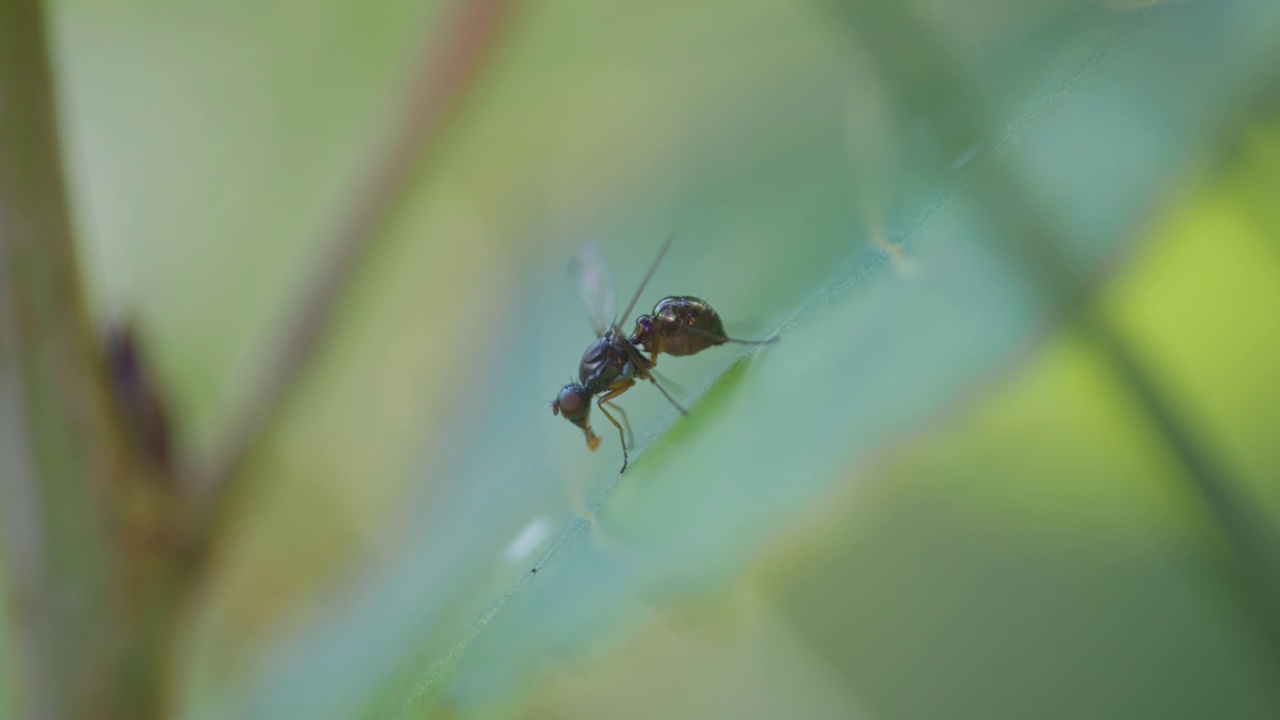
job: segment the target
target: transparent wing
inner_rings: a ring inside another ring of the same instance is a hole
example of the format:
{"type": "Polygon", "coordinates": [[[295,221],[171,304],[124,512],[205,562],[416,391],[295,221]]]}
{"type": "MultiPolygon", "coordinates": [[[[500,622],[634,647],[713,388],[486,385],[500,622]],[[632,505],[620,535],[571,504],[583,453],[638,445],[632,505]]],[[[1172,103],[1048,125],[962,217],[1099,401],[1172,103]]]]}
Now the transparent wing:
{"type": "Polygon", "coordinates": [[[571,271],[577,283],[580,294],[590,313],[590,317],[597,335],[603,335],[616,316],[616,296],[613,281],[603,254],[595,243],[587,242],[581,245],[571,266],[571,271]]]}

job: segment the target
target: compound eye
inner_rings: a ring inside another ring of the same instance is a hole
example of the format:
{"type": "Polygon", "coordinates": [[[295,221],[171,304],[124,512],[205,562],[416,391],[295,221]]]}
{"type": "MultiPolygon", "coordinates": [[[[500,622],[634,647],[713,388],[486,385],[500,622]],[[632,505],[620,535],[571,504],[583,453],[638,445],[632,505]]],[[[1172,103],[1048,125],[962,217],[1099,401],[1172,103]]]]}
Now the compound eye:
{"type": "Polygon", "coordinates": [[[562,388],[555,404],[561,414],[570,420],[578,419],[585,415],[589,408],[589,397],[584,388],[572,385],[562,388]]]}

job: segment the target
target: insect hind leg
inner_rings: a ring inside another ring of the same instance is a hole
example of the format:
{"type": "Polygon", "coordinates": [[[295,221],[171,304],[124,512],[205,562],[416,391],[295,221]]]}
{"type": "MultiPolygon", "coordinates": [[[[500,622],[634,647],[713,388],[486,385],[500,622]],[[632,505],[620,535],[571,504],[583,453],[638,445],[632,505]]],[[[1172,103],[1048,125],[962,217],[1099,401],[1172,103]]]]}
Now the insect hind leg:
{"type": "Polygon", "coordinates": [[[775,343],[778,339],[777,335],[761,340],[748,340],[733,338],[717,333],[711,332],[690,326],[686,326],[680,329],[683,332],[708,338],[721,342],[725,342],[738,344],[762,346],[775,343]]]}
{"type": "Polygon", "coordinates": [[[646,359],[635,346],[628,344],[628,354],[633,364],[637,368],[637,372],[642,378],[651,382],[682,416],[687,416],[688,412],[671,395],[658,381],[654,376],[653,368],[656,364],[657,353],[653,353],[653,360],[646,359]]]}
{"type": "Polygon", "coordinates": [[[688,416],[688,411],[678,402],[674,399],[662,385],[658,383],[657,379],[650,373],[647,378],[662,394],[675,408],[682,416],[688,416]]]}

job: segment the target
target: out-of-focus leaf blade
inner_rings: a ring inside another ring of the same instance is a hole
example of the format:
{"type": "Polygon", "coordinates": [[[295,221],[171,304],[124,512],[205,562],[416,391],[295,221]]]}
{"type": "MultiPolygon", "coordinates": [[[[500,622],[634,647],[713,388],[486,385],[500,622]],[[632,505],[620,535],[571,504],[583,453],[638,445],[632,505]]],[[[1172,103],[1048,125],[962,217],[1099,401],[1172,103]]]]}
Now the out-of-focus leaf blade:
{"type": "MultiPolygon", "coordinates": [[[[1036,212],[1070,242],[1060,250],[1089,278],[1125,256],[1144,214],[1249,101],[1247,94],[1274,63],[1279,8],[1262,1],[1164,3],[1133,11],[1105,2],[913,3],[921,28],[874,22],[877,7],[756,0],[725,9],[671,2],[616,6],[582,0],[527,7],[483,90],[475,95],[357,283],[322,360],[257,463],[259,502],[215,582],[194,641],[188,713],[192,717],[383,717],[435,708],[465,715],[509,707],[548,665],[581,657],[638,626],[650,606],[718,591],[797,517],[884,448],[947,409],[1053,327],[1043,293],[997,237],[1002,212],[1036,212]],[[692,389],[690,418],[678,420],[657,393],[640,386],[622,397],[642,446],[631,471],[616,479],[620,453],[607,432],[597,454],[547,404],[590,342],[565,265],[582,239],[598,239],[624,292],[635,285],[661,242],[673,230],[678,240],[640,302],[685,292],[708,298],[736,337],[783,336],[755,354],[728,345],[687,359],[662,358],[661,370],[692,389]],[[993,162],[1024,180],[1038,207],[1005,207],[985,183],[993,162]],[[976,138],[955,118],[975,103],[991,125],[976,138]],[[314,599],[353,577],[336,601],[314,599]],[[973,80],[961,88],[941,80],[956,74],[973,80]],[[939,73],[942,56],[961,70],[939,73]]],[[[73,158],[106,306],[144,309],[192,442],[198,446],[216,423],[223,385],[243,379],[256,332],[307,269],[307,230],[341,189],[357,147],[429,7],[327,3],[241,7],[209,2],[104,17],[87,2],[62,0],[73,158]]]]}
{"type": "MultiPolygon", "coordinates": [[[[985,163],[1004,162],[1026,179],[1073,244],[1064,250],[1089,274],[1125,252],[1127,232],[1161,191],[1160,179],[1178,171],[1245,98],[1276,26],[1277,12],[1260,3],[1166,5],[1138,12],[1078,11],[1042,46],[1017,48],[1024,74],[988,137],[966,139],[950,163],[914,147],[892,164],[906,190],[884,205],[886,237],[904,245],[916,273],[903,277],[867,242],[866,217],[815,186],[819,176],[773,158],[773,178],[737,177],[728,185],[689,183],[687,201],[631,201],[631,216],[652,217],[660,208],[697,229],[689,243],[672,251],[672,272],[661,274],[652,296],[697,286],[732,320],[735,310],[757,314],[756,335],[780,327],[783,341],[747,358],[724,353],[687,366],[716,380],[693,406],[692,418],[665,423],[626,476],[592,483],[583,520],[545,497],[563,492],[565,466],[556,454],[573,451],[570,427],[532,432],[529,417],[503,408],[529,405],[528,367],[485,366],[494,387],[462,427],[467,441],[421,471],[453,479],[431,525],[405,543],[412,551],[353,611],[336,619],[295,664],[286,664],[253,706],[255,716],[271,717],[307,697],[306,711],[320,713],[381,693],[381,713],[447,707],[462,714],[489,710],[531,682],[548,659],[576,657],[633,625],[638,608],[720,588],[784,526],[877,449],[953,404],[974,382],[996,372],[1033,339],[1051,310],[1017,261],[1003,256],[987,213],[1002,211],[982,190],[985,163]],[[794,220],[785,235],[767,225],[743,244],[744,220],[767,212],[742,206],[716,213],[713,196],[750,197],[749,182],[776,180],[780,175],[801,187],[770,183],[771,192],[799,199],[815,189],[813,230],[794,220]],[[499,560],[506,544],[536,518],[549,517],[557,531],[527,562],[506,568],[499,560]],[[707,272],[717,266],[747,273],[750,290],[730,272],[707,272]],[[367,668],[378,657],[381,670],[351,674],[339,668],[367,668]],[[401,679],[388,685],[384,671],[393,667],[401,679]],[[787,261],[826,257],[820,266],[787,261]],[[682,252],[698,260],[681,267],[682,252]]],[[[519,347],[560,347],[559,334],[525,318],[552,317],[568,295],[542,288],[536,277],[520,305],[530,310],[505,338],[519,347]]],[[[946,104],[921,106],[902,135],[945,146],[946,104]]],[[[792,139],[795,156],[836,142],[837,122],[792,139]]],[[[811,80],[840,53],[836,42],[829,56],[809,58],[811,80]]],[[[645,426],[653,427],[655,404],[635,399],[645,426]]],[[[571,363],[582,343],[565,342],[559,360],[571,363]]],[[[645,251],[631,249],[616,265],[632,267],[645,251]]],[[[928,80],[927,66],[912,81],[928,80]]]]}

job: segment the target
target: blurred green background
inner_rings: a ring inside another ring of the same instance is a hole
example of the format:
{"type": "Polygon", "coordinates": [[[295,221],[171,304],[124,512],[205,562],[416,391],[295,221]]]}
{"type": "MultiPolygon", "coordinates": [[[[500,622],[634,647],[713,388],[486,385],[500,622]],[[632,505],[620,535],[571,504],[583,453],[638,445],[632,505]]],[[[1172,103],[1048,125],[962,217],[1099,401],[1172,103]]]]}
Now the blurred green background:
{"type": "MultiPolygon", "coordinates": [[[[555,0],[508,5],[482,73],[420,164],[341,302],[332,330],[250,469],[250,493],[181,639],[183,666],[174,668],[179,717],[776,718],[1271,718],[1280,716],[1280,652],[1247,588],[1277,569],[1240,559],[1178,450],[1189,442],[1220,471],[1212,479],[1267,524],[1280,518],[1280,84],[1280,5],[1263,0],[985,2],[778,0],[708,3],[555,0]],[[566,265],[588,239],[604,250],[624,304],[665,236],[678,238],[639,305],[676,293],[707,297],[736,337],[782,337],[762,350],[731,346],[659,363],[692,413],[680,420],[656,392],[640,386],[622,398],[639,441],[626,475],[612,430],[598,417],[599,452],[547,407],[593,337],[566,265]],[[1121,367],[1109,338],[1126,347],[1186,437],[1173,437],[1121,367]]],[[[325,231],[341,219],[424,54],[448,32],[459,7],[443,2],[57,0],[49,4],[62,124],[83,266],[96,319],[136,317],[169,394],[187,457],[208,458],[321,261],[325,231]]]]}

